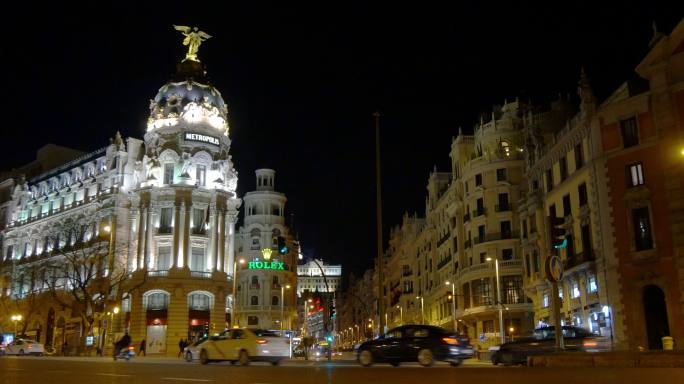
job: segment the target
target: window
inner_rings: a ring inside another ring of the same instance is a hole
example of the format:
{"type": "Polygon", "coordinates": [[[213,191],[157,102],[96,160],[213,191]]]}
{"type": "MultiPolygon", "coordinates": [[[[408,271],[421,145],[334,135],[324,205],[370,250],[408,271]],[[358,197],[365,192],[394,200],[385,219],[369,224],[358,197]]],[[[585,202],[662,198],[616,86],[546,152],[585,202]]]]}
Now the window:
{"type": "Polygon", "coordinates": [[[572,281],[571,286],[571,297],[574,298],[578,298],[580,295],[579,282],[575,280],[576,281],[572,281]]]}
{"type": "Polygon", "coordinates": [[[623,143],[623,147],[626,148],[634,146],[638,144],[638,133],[636,121],[636,118],[633,117],[628,119],[620,121],[620,126],[623,143]]]}
{"type": "Polygon", "coordinates": [[[272,296],[271,306],[275,306],[279,305],[279,300],[278,296],[272,296]]]}
{"type": "Polygon", "coordinates": [[[531,277],[530,262],[530,258],[529,254],[526,254],[525,257],[525,266],[526,274],[528,278],[531,277]]]}
{"type": "Polygon", "coordinates": [[[478,198],[476,201],[477,206],[476,207],[476,211],[473,216],[476,217],[484,214],[485,209],[484,208],[484,203],[483,198],[478,198]]]}
{"type": "Polygon", "coordinates": [[[169,296],[164,293],[155,293],[147,296],[147,305],[146,309],[153,310],[158,310],[167,309],[169,301],[169,296]]]}
{"type": "Polygon", "coordinates": [[[501,238],[504,239],[510,239],[512,235],[511,228],[511,222],[509,221],[501,221],[500,224],[500,228],[501,238]]]}
{"type": "Polygon", "coordinates": [[[473,286],[474,296],[474,306],[488,305],[492,303],[491,294],[490,279],[480,279],[472,282],[473,286]]]}
{"type": "Polygon", "coordinates": [[[478,225],[478,243],[481,243],[485,241],[486,234],[484,225],[480,225],[479,227],[478,225]]]}
{"type": "Polygon", "coordinates": [[[557,217],[556,214],[556,209],[555,204],[552,204],[549,208],[549,216],[552,217],[557,217]]]}
{"type": "Polygon", "coordinates": [[[200,293],[194,293],[189,298],[189,305],[191,310],[200,310],[205,311],[210,309],[210,298],[208,295],[200,293]]]}
{"type": "Polygon", "coordinates": [[[568,174],[567,165],[567,161],[566,157],[562,157],[559,161],[560,175],[560,180],[561,182],[567,179],[568,174]]]}
{"type": "Polygon", "coordinates": [[[509,249],[503,249],[502,252],[502,258],[504,261],[513,259],[513,249],[509,249]]]}
{"type": "Polygon", "coordinates": [[[481,174],[477,174],[475,177],[475,186],[477,187],[482,185],[482,176],[481,174]]]}
{"type": "Polygon", "coordinates": [[[533,254],[534,268],[534,272],[539,272],[541,267],[541,264],[538,251],[537,249],[533,249],[533,254]]]}
{"type": "Polygon", "coordinates": [[[274,286],[278,286],[279,284],[279,280],[278,276],[273,276],[272,278],[272,282],[274,286]]]}
{"type": "Polygon", "coordinates": [[[504,276],[501,278],[501,282],[503,290],[503,299],[505,304],[511,304],[522,303],[524,299],[523,288],[523,282],[521,276],[504,276]]]}
{"type": "Polygon", "coordinates": [[[597,286],[596,277],[592,275],[590,275],[587,280],[587,289],[589,293],[597,292],[598,288],[597,286]]]}
{"type": "Polygon", "coordinates": [[[256,316],[248,316],[248,325],[258,325],[258,317],[256,316]]]}
{"type": "Polygon", "coordinates": [[[205,186],[206,184],[206,167],[203,165],[197,165],[196,168],[196,182],[198,186],[205,186]]]}
{"type": "Polygon", "coordinates": [[[653,249],[652,233],[650,224],[649,211],[648,207],[640,207],[642,208],[633,209],[632,214],[634,229],[634,233],[635,249],[638,251],[653,249]]]}
{"type": "Polygon", "coordinates": [[[497,181],[506,181],[507,179],[507,172],[506,168],[500,168],[502,169],[497,169],[496,172],[497,181]]]}
{"type": "Polygon", "coordinates": [[[579,169],[583,166],[584,162],[583,155],[582,147],[582,143],[578,143],[580,144],[575,145],[574,149],[575,163],[575,169],[579,169]]]}
{"type": "Polygon", "coordinates": [[[553,178],[553,173],[552,168],[547,170],[546,171],[546,178],[545,176],[546,182],[546,191],[548,192],[552,190],[553,188],[554,183],[553,178]]]}
{"type": "Polygon", "coordinates": [[[480,255],[480,263],[485,263],[486,261],[486,257],[487,253],[485,252],[481,252],[480,255]]]}
{"type": "Polygon", "coordinates": [[[193,208],[192,234],[205,234],[205,210],[200,208],[193,208]]]}
{"type": "Polygon", "coordinates": [[[190,270],[193,271],[205,271],[205,248],[199,247],[191,247],[191,251],[190,270]]]}
{"type": "Polygon", "coordinates": [[[523,237],[525,240],[528,236],[528,231],[527,218],[526,218],[522,220],[523,233],[523,237]]]}
{"type": "Polygon", "coordinates": [[[171,246],[158,246],[157,265],[157,270],[166,270],[170,269],[171,265],[171,246]]]}
{"type": "Polygon", "coordinates": [[[593,260],[593,253],[591,241],[591,237],[590,226],[587,224],[581,226],[581,236],[582,248],[583,256],[584,260],[593,260]]]}
{"type": "Polygon", "coordinates": [[[549,295],[545,293],[543,296],[542,304],[544,308],[549,307],[550,303],[549,302],[549,295]]]}
{"type": "Polygon", "coordinates": [[[571,204],[570,195],[566,195],[564,196],[563,197],[563,207],[564,217],[569,216],[573,215],[572,214],[571,204]]]}
{"type": "Polygon", "coordinates": [[[506,211],[510,210],[509,206],[509,202],[508,193],[499,193],[498,196],[498,203],[497,208],[496,206],[498,212],[506,211]]]}
{"type": "Polygon", "coordinates": [[[166,208],[161,208],[160,223],[158,231],[159,234],[167,234],[171,233],[172,225],[172,220],[173,208],[170,207],[166,208]]]}
{"type": "Polygon", "coordinates": [[[644,179],[643,172],[642,163],[637,163],[626,166],[626,174],[627,186],[632,187],[642,185],[644,184],[644,179]]]}
{"type": "Polygon", "coordinates": [[[588,199],[586,183],[583,183],[578,186],[579,203],[580,207],[583,207],[587,205],[588,199]]]}
{"type": "Polygon", "coordinates": [[[258,301],[258,296],[251,296],[250,303],[252,305],[259,305],[258,303],[259,299],[258,301]]]}
{"type": "Polygon", "coordinates": [[[163,184],[166,185],[170,185],[173,183],[174,165],[173,163],[165,163],[164,165],[164,169],[163,184]]]}

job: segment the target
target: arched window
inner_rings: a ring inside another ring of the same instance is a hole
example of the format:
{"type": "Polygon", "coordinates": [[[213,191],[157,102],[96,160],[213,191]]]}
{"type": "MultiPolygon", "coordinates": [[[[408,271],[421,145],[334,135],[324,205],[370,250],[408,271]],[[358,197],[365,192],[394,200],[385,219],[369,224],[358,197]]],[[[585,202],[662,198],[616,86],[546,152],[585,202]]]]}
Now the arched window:
{"type": "Polygon", "coordinates": [[[144,307],[148,310],[160,310],[168,308],[169,300],[169,294],[165,292],[161,292],[157,291],[157,292],[150,293],[143,296],[143,301],[144,307]]]}
{"type": "Polygon", "coordinates": [[[258,277],[256,276],[252,276],[251,279],[251,284],[254,285],[258,285],[258,277]]]}
{"type": "Polygon", "coordinates": [[[251,299],[250,304],[253,305],[259,305],[258,302],[258,296],[251,296],[251,299]]]}
{"type": "Polygon", "coordinates": [[[192,310],[200,310],[205,311],[210,309],[210,298],[208,295],[201,293],[194,293],[189,296],[188,299],[189,308],[192,310]]]}
{"type": "Polygon", "coordinates": [[[275,306],[279,305],[279,300],[278,296],[273,296],[272,299],[271,305],[275,306]]]}

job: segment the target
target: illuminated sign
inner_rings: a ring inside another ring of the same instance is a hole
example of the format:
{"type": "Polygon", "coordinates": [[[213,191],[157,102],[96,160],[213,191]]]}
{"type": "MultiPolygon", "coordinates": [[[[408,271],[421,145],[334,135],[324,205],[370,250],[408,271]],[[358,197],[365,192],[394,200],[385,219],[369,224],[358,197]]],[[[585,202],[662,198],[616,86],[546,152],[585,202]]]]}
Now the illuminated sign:
{"type": "Polygon", "coordinates": [[[184,132],[184,140],[187,141],[194,141],[199,142],[206,143],[218,146],[220,143],[219,144],[219,139],[216,137],[202,134],[186,132],[185,134],[184,132]]]}
{"type": "Polygon", "coordinates": [[[266,261],[270,260],[272,252],[272,249],[268,248],[265,248],[261,250],[262,254],[262,255],[266,261]]]}
{"type": "Polygon", "coordinates": [[[260,269],[281,270],[285,270],[284,266],[284,262],[274,261],[269,262],[255,261],[250,261],[248,264],[248,269],[260,269]]]}

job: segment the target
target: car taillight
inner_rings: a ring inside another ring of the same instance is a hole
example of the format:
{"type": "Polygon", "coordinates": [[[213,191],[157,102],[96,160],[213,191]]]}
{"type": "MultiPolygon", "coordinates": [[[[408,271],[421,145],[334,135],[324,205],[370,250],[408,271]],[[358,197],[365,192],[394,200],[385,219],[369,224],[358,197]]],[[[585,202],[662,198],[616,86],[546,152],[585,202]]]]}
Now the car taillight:
{"type": "Polygon", "coordinates": [[[257,344],[266,344],[268,341],[265,339],[259,338],[261,339],[258,339],[256,340],[257,344]]]}
{"type": "Polygon", "coordinates": [[[32,344],[28,344],[28,348],[27,346],[28,349],[32,349],[33,345],[32,344]]]}
{"type": "Polygon", "coordinates": [[[133,346],[129,346],[128,349],[129,350],[133,351],[134,349],[134,347],[133,346]]]}
{"type": "Polygon", "coordinates": [[[447,344],[454,345],[458,344],[458,339],[450,337],[446,337],[442,338],[442,341],[447,344]]]}
{"type": "Polygon", "coordinates": [[[590,338],[588,339],[584,339],[583,342],[583,347],[587,348],[588,347],[594,347],[598,346],[598,342],[594,339],[590,339],[590,338]]]}

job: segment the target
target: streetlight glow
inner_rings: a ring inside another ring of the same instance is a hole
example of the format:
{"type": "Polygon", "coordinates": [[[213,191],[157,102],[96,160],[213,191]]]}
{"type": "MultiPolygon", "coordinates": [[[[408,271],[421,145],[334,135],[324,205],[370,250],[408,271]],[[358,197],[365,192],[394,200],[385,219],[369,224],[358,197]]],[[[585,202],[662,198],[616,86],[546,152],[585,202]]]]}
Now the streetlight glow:
{"type": "Polygon", "coordinates": [[[120,308],[118,307],[114,307],[113,312],[114,314],[118,314],[120,310],[120,308]]]}
{"type": "Polygon", "coordinates": [[[111,227],[108,225],[107,225],[102,229],[106,232],[109,233],[111,231],[111,227]]]}

